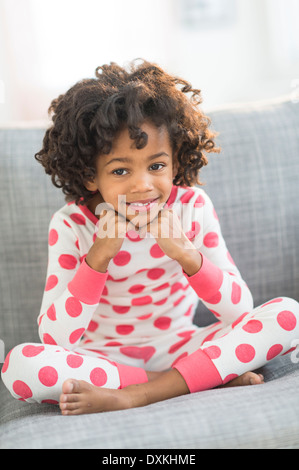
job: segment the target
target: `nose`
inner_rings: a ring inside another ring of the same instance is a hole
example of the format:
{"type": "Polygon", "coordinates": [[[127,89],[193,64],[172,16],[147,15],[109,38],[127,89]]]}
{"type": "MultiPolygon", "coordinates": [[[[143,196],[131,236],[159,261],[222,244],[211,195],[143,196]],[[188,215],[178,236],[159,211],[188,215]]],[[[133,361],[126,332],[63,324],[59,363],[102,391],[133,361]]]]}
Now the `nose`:
{"type": "Polygon", "coordinates": [[[142,172],[137,172],[135,176],[133,181],[129,182],[131,183],[131,187],[130,192],[133,194],[139,194],[141,195],[145,193],[150,192],[152,191],[154,186],[153,187],[152,177],[148,173],[142,172]]]}

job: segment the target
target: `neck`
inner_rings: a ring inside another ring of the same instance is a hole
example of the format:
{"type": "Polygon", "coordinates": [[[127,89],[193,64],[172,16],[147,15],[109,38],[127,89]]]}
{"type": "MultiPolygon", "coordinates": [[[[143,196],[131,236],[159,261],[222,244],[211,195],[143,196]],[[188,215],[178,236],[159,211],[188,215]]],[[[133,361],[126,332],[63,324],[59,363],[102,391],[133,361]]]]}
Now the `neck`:
{"type": "Polygon", "coordinates": [[[104,201],[100,193],[98,191],[92,199],[91,199],[87,205],[88,209],[98,218],[99,218],[99,215],[96,215],[95,212],[97,205],[104,202],[104,201]]]}

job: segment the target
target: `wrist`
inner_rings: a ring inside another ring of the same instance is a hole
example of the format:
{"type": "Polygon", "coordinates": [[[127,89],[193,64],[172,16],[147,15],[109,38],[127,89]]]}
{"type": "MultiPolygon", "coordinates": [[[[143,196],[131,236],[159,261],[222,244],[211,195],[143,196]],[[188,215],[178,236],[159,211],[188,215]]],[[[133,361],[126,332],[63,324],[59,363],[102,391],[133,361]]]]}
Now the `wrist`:
{"type": "Polygon", "coordinates": [[[91,249],[90,249],[85,259],[86,262],[88,266],[94,270],[99,272],[106,273],[109,263],[111,259],[110,257],[104,256],[91,249]]]}
{"type": "Polygon", "coordinates": [[[203,261],[201,253],[199,252],[195,249],[188,249],[181,253],[176,260],[181,266],[183,270],[188,276],[192,276],[198,272],[201,269],[203,261]]]}

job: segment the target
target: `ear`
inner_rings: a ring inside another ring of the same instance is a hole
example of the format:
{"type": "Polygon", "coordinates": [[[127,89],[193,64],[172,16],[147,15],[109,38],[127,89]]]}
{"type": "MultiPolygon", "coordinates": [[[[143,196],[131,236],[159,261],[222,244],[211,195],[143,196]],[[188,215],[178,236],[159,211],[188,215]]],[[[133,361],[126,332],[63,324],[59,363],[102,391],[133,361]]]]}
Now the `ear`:
{"type": "Polygon", "coordinates": [[[90,191],[97,191],[98,189],[97,185],[96,184],[93,180],[89,180],[91,181],[86,181],[84,184],[85,188],[90,191]]]}

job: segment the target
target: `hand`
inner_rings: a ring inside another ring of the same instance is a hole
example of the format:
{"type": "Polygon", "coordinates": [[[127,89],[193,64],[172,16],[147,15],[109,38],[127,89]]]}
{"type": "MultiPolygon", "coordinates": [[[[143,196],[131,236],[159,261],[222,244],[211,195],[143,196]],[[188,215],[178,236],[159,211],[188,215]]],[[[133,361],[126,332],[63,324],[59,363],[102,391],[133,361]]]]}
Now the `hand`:
{"type": "Polygon", "coordinates": [[[157,242],[164,253],[169,257],[177,261],[181,266],[184,272],[189,276],[196,274],[200,269],[202,265],[202,256],[185,234],[177,214],[170,209],[167,209],[160,212],[155,220],[142,229],[140,236],[144,236],[145,231],[149,231],[156,238],[157,242]]]}
{"type": "Polygon", "coordinates": [[[119,252],[126,236],[127,231],[134,228],[133,224],[125,219],[123,216],[116,212],[111,204],[106,204],[104,209],[101,211],[99,220],[96,225],[97,227],[97,236],[86,257],[86,261],[91,268],[100,271],[105,272],[111,259],[119,252]]]}
{"type": "Polygon", "coordinates": [[[149,231],[156,239],[159,246],[168,257],[177,260],[181,259],[190,250],[194,251],[195,247],[185,234],[182,227],[180,220],[176,213],[171,209],[166,209],[159,212],[158,216],[145,227],[142,228],[140,232],[140,237],[144,236],[144,231],[149,231]]]}

